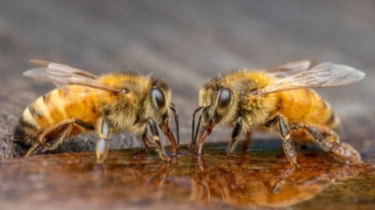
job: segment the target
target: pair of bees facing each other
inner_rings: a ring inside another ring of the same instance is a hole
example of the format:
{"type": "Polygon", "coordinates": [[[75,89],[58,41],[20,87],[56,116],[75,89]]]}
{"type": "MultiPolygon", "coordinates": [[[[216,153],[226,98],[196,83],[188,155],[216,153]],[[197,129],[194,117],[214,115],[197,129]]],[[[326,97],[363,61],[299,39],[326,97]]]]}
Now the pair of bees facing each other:
{"type": "MultiPolygon", "coordinates": [[[[343,85],[359,81],[366,75],[362,72],[348,66],[330,63],[322,63],[318,64],[308,60],[304,60],[285,64],[268,70],[240,70],[216,77],[204,84],[199,94],[199,108],[194,111],[192,129],[192,141],[197,153],[201,154],[204,143],[216,124],[225,124],[234,128],[227,150],[228,155],[233,155],[235,144],[241,132],[245,131],[249,143],[252,130],[275,131],[280,134],[284,151],[288,160],[293,166],[297,166],[297,157],[292,138],[305,143],[314,143],[343,163],[361,163],[361,158],[358,152],[348,144],[341,142],[334,130],[339,127],[339,120],[326,101],[310,88],[343,85]],[[201,110],[196,129],[195,126],[195,114],[201,110]]],[[[140,136],[147,148],[157,147],[161,159],[169,160],[160,141],[157,125],[170,140],[173,155],[177,155],[179,142],[178,116],[171,102],[171,92],[167,85],[159,79],[132,73],[110,73],[99,77],[78,69],[66,65],[37,60],[32,62],[46,66],[26,71],[24,75],[53,82],[59,87],[36,100],[24,111],[14,134],[26,145],[31,145],[26,154],[30,155],[41,147],[53,151],[66,137],[89,130],[96,130],[100,138],[97,144],[96,151],[98,162],[103,162],[108,152],[110,134],[115,131],[126,131],[140,136]],[[175,113],[177,142],[169,127],[170,109],[175,113]],[[147,127],[151,131],[153,142],[149,141],[147,127]]]]}

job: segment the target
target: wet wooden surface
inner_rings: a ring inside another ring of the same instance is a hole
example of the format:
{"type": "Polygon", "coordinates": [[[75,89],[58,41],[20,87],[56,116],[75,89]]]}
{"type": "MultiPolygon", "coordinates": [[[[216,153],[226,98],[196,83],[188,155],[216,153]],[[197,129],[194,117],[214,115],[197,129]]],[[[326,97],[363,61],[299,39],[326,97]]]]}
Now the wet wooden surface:
{"type": "Polygon", "coordinates": [[[105,208],[114,209],[132,208],[153,209],[177,208],[182,209],[194,208],[198,209],[251,208],[279,208],[283,207],[325,209],[326,205],[338,208],[355,207],[363,209],[369,209],[373,208],[374,190],[369,185],[375,184],[375,171],[373,166],[366,164],[351,166],[345,166],[332,160],[328,155],[322,152],[301,151],[299,157],[300,169],[292,172],[280,149],[270,149],[266,151],[253,151],[244,154],[240,154],[235,158],[229,159],[223,151],[227,144],[210,144],[206,155],[200,158],[191,155],[186,147],[182,147],[180,156],[169,163],[162,162],[156,155],[144,157],[130,158],[134,150],[120,151],[112,151],[104,165],[96,165],[94,153],[78,153],[47,155],[42,155],[26,158],[16,158],[3,161],[0,167],[0,176],[1,182],[0,201],[2,206],[11,209],[51,209],[101,209],[105,208]],[[319,199],[313,198],[320,195],[319,199]]]}
{"type": "MultiPolygon", "coordinates": [[[[95,144],[96,136],[81,136],[68,142],[58,152],[68,152],[62,154],[10,159],[17,154],[11,141],[12,132],[24,108],[39,96],[54,88],[51,84],[38,83],[22,76],[22,72],[33,67],[27,60],[39,58],[69,64],[98,74],[113,70],[131,70],[146,74],[150,73],[165,79],[173,90],[173,98],[180,115],[182,144],[189,143],[191,114],[197,105],[197,96],[200,85],[209,78],[223,72],[241,68],[266,68],[292,61],[309,58],[346,64],[365,71],[368,75],[362,82],[347,86],[317,90],[330,102],[342,121],[342,139],[358,149],[366,163],[375,164],[375,112],[373,107],[375,95],[374,86],[375,44],[375,3],[370,0],[348,1],[302,1],[292,0],[280,2],[270,1],[253,2],[205,1],[188,1],[184,2],[166,1],[149,2],[115,1],[108,2],[100,1],[35,1],[2,1],[0,8],[0,108],[0,157],[5,160],[0,161],[1,206],[12,208],[42,207],[48,209],[54,206],[97,208],[101,207],[116,208],[128,205],[140,209],[143,205],[161,208],[166,204],[181,208],[208,208],[206,193],[192,195],[194,179],[189,172],[190,156],[182,157],[177,164],[173,181],[166,180],[159,195],[153,183],[150,187],[141,180],[151,179],[154,184],[168,176],[164,164],[152,158],[146,162],[131,160],[124,154],[115,152],[105,168],[94,165],[92,153],[68,153],[74,151],[91,151],[95,144]],[[117,188],[112,186],[128,185],[133,180],[139,180],[128,188],[117,188]],[[61,178],[54,180],[55,174],[60,174],[61,178]],[[177,197],[167,197],[171,193],[177,197]],[[152,194],[143,193],[154,190],[152,194]]],[[[331,163],[343,174],[343,178],[332,177],[325,167],[309,166],[307,170],[312,170],[339,181],[337,185],[329,181],[320,189],[300,190],[318,192],[304,201],[290,202],[289,205],[296,205],[301,208],[313,208],[316,202],[334,208],[338,205],[337,199],[350,206],[361,205],[367,207],[375,204],[374,190],[367,187],[374,183],[373,172],[365,172],[363,167],[353,170],[331,163]]],[[[258,166],[259,162],[249,161],[239,166],[225,166],[223,170],[237,172],[229,177],[253,183],[254,168],[261,167],[260,172],[266,176],[277,176],[265,173],[265,166],[258,166]]],[[[224,156],[207,154],[206,169],[198,169],[197,178],[207,183],[227,182],[213,178],[211,173],[219,163],[210,160],[217,158],[227,164],[224,156]]],[[[226,192],[218,192],[217,186],[211,186],[212,197],[217,208],[224,208],[242,201],[240,190],[230,201],[225,201],[226,192]]],[[[123,134],[117,134],[112,141],[112,149],[141,146],[139,139],[123,134]]],[[[215,130],[208,142],[220,141],[227,142],[231,131],[224,128],[215,130]]],[[[263,157],[270,149],[280,149],[280,142],[270,144],[264,143],[259,149],[259,157],[263,157]]],[[[244,207],[254,207],[254,201],[242,200],[249,205],[238,205],[244,207]]],[[[269,137],[256,135],[257,139],[262,140],[269,137]]],[[[323,154],[323,160],[332,163],[323,154]]],[[[272,168],[277,166],[264,164],[272,168]]]]}

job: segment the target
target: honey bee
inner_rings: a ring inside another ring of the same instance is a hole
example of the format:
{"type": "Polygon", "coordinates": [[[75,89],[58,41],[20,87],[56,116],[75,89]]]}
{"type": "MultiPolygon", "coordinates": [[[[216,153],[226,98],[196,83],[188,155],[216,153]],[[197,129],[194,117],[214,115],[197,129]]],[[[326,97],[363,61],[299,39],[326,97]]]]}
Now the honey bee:
{"type": "Polygon", "coordinates": [[[53,150],[64,141],[67,137],[89,131],[95,130],[100,138],[96,146],[96,156],[99,163],[104,161],[108,153],[110,136],[112,132],[125,131],[141,137],[147,150],[155,146],[161,158],[165,160],[169,160],[160,140],[157,125],[168,138],[174,155],[178,152],[179,135],[178,116],[171,100],[171,91],[165,82],[151,76],[142,76],[133,72],[111,73],[97,76],[85,71],[65,65],[41,60],[33,60],[30,62],[44,66],[23,72],[25,76],[41,80],[53,82],[58,88],[40,97],[25,109],[15,130],[15,141],[29,148],[25,156],[33,154],[37,149],[42,148],[49,150],[53,150]],[[170,110],[174,112],[177,134],[177,142],[169,127],[170,110]],[[151,133],[154,142],[150,141],[147,127],[151,133]]]}
{"type": "Polygon", "coordinates": [[[211,133],[216,124],[230,125],[234,128],[227,150],[227,155],[234,155],[235,144],[241,132],[245,131],[247,135],[247,142],[250,142],[252,130],[269,131],[275,131],[280,134],[285,155],[294,169],[298,164],[293,139],[303,143],[314,143],[340,161],[347,163],[358,163],[362,161],[359,154],[351,145],[341,142],[335,130],[339,127],[339,119],[333,112],[329,104],[313,90],[308,88],[343,85],[360,81],[366,74],[349,66],[326,62],[318,64],[308,60],[288,63],[268,70],[254,71],[245,69],[218,76],[204,84],[199,93],[199,108],[194,111],[192,126],[192,143],[195,147],[197,154],[201,154],[204,142],[211,133]],[[201,110],[196,131],[195,130],[195,114],[201,110]],[[203,125],[199,133],[201,121],[203,125]]]}

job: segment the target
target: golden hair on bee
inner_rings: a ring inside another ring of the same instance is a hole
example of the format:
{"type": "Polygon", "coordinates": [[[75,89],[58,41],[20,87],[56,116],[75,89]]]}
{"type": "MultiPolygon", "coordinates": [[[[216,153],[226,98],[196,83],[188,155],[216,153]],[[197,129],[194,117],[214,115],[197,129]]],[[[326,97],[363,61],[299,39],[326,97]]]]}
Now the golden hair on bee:
{"type": "Polygon", "coordinates": [[[201,155],[204,142],[218,123],[233,127],[233,133],[227,149],[228,155],[233,155],[235,144],[241,132],[245,131],[247,135],[247,142],[249,142],[253,130],[266,130],[278,132],[282,140],[284,151],[288,159],[293,166],[297,165],[296,153],[292,139],[307,143],[314,143],[342,162],[356,163],[361,161],[360,155],[353,147],[346,143],[340,142],[339,137],[334,131],[339,125],[338,117],[333,112],[330,106],[320,95],[310,88],[317,87],[325,87],[349,84],[361,80],[366,74],[351,67],[327,62],[318,64],[308,60],[288,63],[268,70],[251,70],[245,69],[218,76],[205,83],[199,93],[199,107],[193,112],[192,135],[192,144],[196,146],[197,153],[201,155]],[[195,130],[195,114],[200,111],[197,128],[195,130]],[[200,131],[201,123],[203,124],[200,131]]]}
{"type": "Polygon", "coordinates": [[[92,130],[96,131],[100,138],[97,144],[96,154],[98,162],[103,162],[108,154],[110,136],[112,132],[123,131],[131,133],[141,137],[147,149],[156,147],[162,159],[168,160],[169,158],[165,153],[164,148],[161,143],[157,127],[159,127],[168,138],[171,144],[174,156],[178,152],[179,135],[178,116],[171,101],[171,91],[164,81],[150,76],[144,76],[131,72],[108,73],[101,76],[97,76],[82,70],[61,64],[38,60],[33,60],[32,62],[46,67],[28,70],[23,75],[41,80],[53,82],[58,88],[40,97],[26,108],[15,131],[15,140],[22,145],[29,147],[26,156],[30,155],[41,147],[48,150],[53,150],[68,137],[77,134],[92,130]],[[169,120],[172,110],[174,114],[177,133],[177,142],[169,127],[169,120]],[[149,140],[147,129],[152,133],[153,142],[149,140]]]}

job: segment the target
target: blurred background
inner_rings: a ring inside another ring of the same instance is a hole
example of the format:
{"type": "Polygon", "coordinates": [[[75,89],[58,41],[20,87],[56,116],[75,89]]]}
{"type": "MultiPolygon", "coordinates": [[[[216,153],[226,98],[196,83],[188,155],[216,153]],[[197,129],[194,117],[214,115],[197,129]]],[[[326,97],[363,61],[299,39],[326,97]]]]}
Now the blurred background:
{"type": "MultiPolygon", "coordinates": [[[[342,119],[344,140],[350,142],[365,156],[371,156],[375,147],[373,143],[374,136],[375,114],[373,107],[375,93],[373,83],[375,75],[373,71],[375,64],[375,2],[371,0],[343,1],[337,0],[301,1],[297,0],[277,1],[209,1],[123,1],[117,0],[109,1],[89,0],[76,2],[72,0],[62,1],[49,0],[29,1],[0,1],[0,132],[2,156],[7,156],[9,139],[13,129],[24,108],[38,97],[53,88],[52,84],[39,83],[22,76],[22,72],[34,66],[27,61],[34,58],[38,58],[71,65],[97,74],[115,70],[125,71],[130,70],[145,74],[151,73],[166,80],[173,90],[173,99],[180,114],[181,134],[182,143],[188,143],[190,139],[191,114],[198,104],[197,97],[200,86],[208,79],[222,73],[241,68],[268,68],[291,61],[309,58],[346,64],[366,72],[367,76],[362,82],[351,85],[317,90],[329,100],[342,119]]],[[[209,140],[227,141],[226,136],[231,136],[228,130],[216,129],[213,135],[227,132],[221,137],[209,140]]]]}

